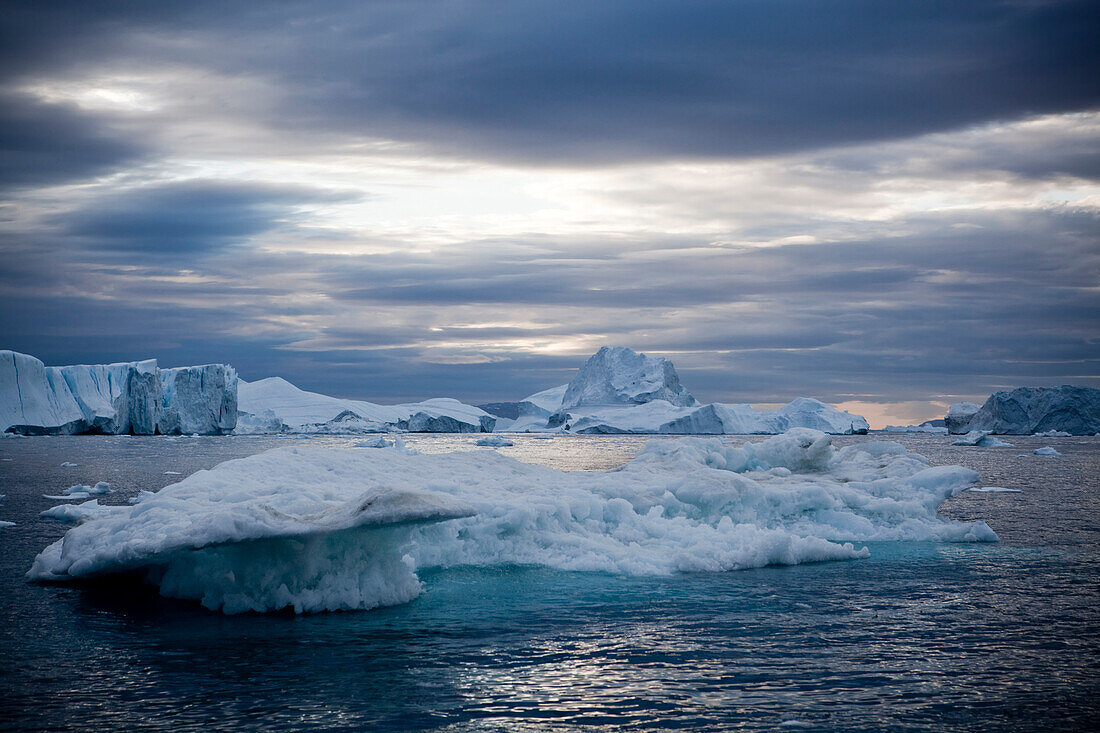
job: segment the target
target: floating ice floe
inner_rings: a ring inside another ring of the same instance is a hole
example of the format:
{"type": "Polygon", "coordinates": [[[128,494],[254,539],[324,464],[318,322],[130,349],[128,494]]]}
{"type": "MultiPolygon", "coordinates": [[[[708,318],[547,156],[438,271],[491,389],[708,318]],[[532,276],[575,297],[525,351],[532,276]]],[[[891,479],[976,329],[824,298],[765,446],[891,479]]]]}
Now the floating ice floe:
{"type": "Polygon", "coordinates": [[[1034,433],[1032,437],[1072,437],[1072,434],[1068,432],[1056,430],[1049,430],[1049,431],[1034,433]]]}
{"type": "Polygon", "coordinates": [[[1012,445],[993,436],[987,431],[972,431],[954,441],[950,445],[957,446],[998,447],[1012,447],[1012,445]]]}
{"type": "Polygon", "coordinates": [[[918,425],[897,426],[889,425],[882,430],[888,433],[921,433],[937,435],[948,435],[948,429],[944,426],[940,426],[922,424],[918,425]]]}
{"type": "Polygon", "coordinates": [[[523,463],[493,451],[412,456],[395,449],[362,451],[291,446],[224,463],[164,488],[132,506],[115,507],[80,524],[39,554],[27,575],[32,580],[62,581],[136,571],[165,596],[194,599],[227,613],[291,608],[298,612],[366,608],[409,601],[421,591],[416,568],[461,566],[536,565],[572,571],[597,571],[637,575],[726,570],[866,557],[870,553],[852,542],[908,540],[996,541],[996,534],[983,522],[960,522],[937,517],[938,504],[975,483],[979,474],[958,466],[931,467],[926,459],[894,443],[870,442],[837,449],[823,432],[801,429],[757,443],[731,447],[715,439],[652,440],[630,463],[605,472],[566,472],[523,463]]]}
{"type": "Polygon", "coordinates": [[[475,445],[481,447],[507,447],[514,446],[514,442],[508,439],[498,436],[492,435],[477,440],[475,445]]]}
{"type": "Polygon", "coordinates": [[[61,467],[76,467],[79,465],[76,463],[67,461],[60,464],[61,467]]]}
{"type": "MultiPolygon", "coordinates": [[[[10,521],[0,520],[0,527],[6,527],[15,526],[15,523],[10,521]]],[[[6,495],[0,494],[0,501],[3,501],[6,495]]]]}
{"type": "Polygon", "coordinates": [[[354,447],[367,448],[384,448],[391,447],[395,444],[382,436],[377,436],[375,439],[360,441],[354,443],[354,447]]]}
{"type": "Polygon", "coordinates": [[[176,475],[182,475],[181,472],[175,471],[166,471],[162,474],[172,476],[176,475]]]}
{"type": "Polygon", "coordinates": [[[53,507],[40,513],[41,517],[68,523],[75,523],[97,518],[103,518],[120,509],[129,507],[118,507],[99,505],[97,498],[78,504],[64,504],[53,507]]]}
{"type": "Polygon", "coordinates": [[[95,495],[102,495],[113,493],[113,490],[108,482],[99,482],[92,486],[78,484],[65,489],[60,495],[43,495],[43,498],[54,500],[62,500],[85,499],[95,495]]]}
{"type": "Polygon", "coordinates": [[[1021,493],[1020,489],[1007,488],[1003,487],[990,486],[988,487],[978,487],[967,489],[971,492],[988,493],[1021,493]]]}
{"type": "Polygon", "coordinates": [[[1035,455],[1056,457],[1062,454],[1051,446],[1046,446],[1032,451],[1035,455]]]}

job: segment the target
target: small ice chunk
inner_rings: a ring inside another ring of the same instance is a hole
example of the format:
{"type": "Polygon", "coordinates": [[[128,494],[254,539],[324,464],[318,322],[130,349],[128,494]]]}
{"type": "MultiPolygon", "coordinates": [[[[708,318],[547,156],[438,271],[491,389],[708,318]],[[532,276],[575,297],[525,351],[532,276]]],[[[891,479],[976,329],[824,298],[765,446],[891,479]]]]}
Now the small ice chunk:
{"type": "Polygon", "coordinates": [[[175,471],[165,471],[163,475],[181,475],[181,472],[175,471]]]}
{"type": "Polygon", "coordinates": [[[40,513],[41,517],[68,523],[76,523],[91,519],[101,518],[111,513],[114,508],[99,505],[97,498],[78,504],[64,504],[53,507],[40,513]]]}
{"type": "Polygon", "coordinates": [[[1049,456],[1054,457],[1062,454],[1050,446],[1046,446],[1032,451],[1036,455],[1045,456],[1049,456]]]}
{"type": "Polygon", "coordinates": [[[133,504],[138,504],[147,499],[155,496],[155,492],[144,490],[140,490],[138,495],[128,499],[128,503],[133,504]]]}
{"type": "Polygon", "coordinates": [[[491,435],[476,441],[475,445],[482,447],[505,447],[514,446],[514,442],[499,436],[491,435]]]}
{"type": "Polygon", "coordinates": [[[1056,430],[1050,430],[1043,432],[1039,432],[1033,433],[1033,437],[1072,437],[1072,434],[1068,432],[1056,430]]]}
{"type": "Polygon", "coordinates": [[[63,491],[61,495],[43,495],[43,497],[53,500],[61,500],[84,499],[88,498],[94,495],[105,495],[113,492],[108,482],[99,482],[94,486],[90,486],[78,484],[74,485],[63,491]]]}
{"type": "Polygon", "coordinates": [[[6,527],[15,526],[15,523],[13,522],[8,521],[0,520],[0,527],[6,527]]]}
{"type": "Polygon", "coordinates": [[[989,431],[975,430],[962,436],[954,441],[951,445],[956,446],[997,447],[1012,447],[1012,444],[1003,441],[991,435],[989,431]]]}
{"type": "Polygon", "coordinates": [[[67,461],[60,464],[61,467],[77,467],[78,465],[79,464],[67,461]]]}
{"type": "Polygon", "coordinates": [[[993,486],[987,487],[976,487],[968,489],[967,491],[985,493],[1021,493],[1020,489],[1009,488],[993,486]]]}

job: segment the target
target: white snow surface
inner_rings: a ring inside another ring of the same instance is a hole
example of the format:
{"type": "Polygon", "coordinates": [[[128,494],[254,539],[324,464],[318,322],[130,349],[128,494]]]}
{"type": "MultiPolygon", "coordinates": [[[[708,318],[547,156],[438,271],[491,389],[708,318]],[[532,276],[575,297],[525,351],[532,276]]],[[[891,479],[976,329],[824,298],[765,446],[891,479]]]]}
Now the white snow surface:
{"type": "Polygon", "coordinates": [[[46,367],[35,357],[10,351],[0,351],[0,430],[32,434],[119,433],[147,434],[181,432],[220,434],[231,431],[236,421],[236,374],[232,367],[220,364],[159,370],[156,360],[99,365],[81,365],[46,367]]]}
{"type": "Polygon", "coordinates": [[[368,608],[408,601],[420,592],[417,567],[537,565],[567,570],[639,574],[710,571],[866,557],[869,552],[850,543],[888,540],[995,541],[997,536],[982,522],[956,522],[936,517],[939,503],[975,483],[979,475],[959,466],[930,467],[927,460],[894,443],[872,442],[837,449],[822,432],[800,429],[758,443],[732,447],[714,439],[654,440],[625,466],[603,472],[566,472],[523,463],[493,451],[414,455],[392,449],[371,450],[290,446],[222,464],[144,497],[140,502],[88,518],[38,555],[27,576],[33,580],[69,580],[137,570],[166,596],[194,599],[227,613],[293,608],[296,612],[368,608]]]}
{"type": "Polygon", "coordinates": [[[238,433],[323,433],[346,434],[405,431],[418,432],[492,432],[496,422],[495,418],[479,408],[448,398],[436,398],[417,403],[381,405],[364,401],[343,399],[306,391],[279,377],[271,377],[253,382],[238,381],[238,433]]]}

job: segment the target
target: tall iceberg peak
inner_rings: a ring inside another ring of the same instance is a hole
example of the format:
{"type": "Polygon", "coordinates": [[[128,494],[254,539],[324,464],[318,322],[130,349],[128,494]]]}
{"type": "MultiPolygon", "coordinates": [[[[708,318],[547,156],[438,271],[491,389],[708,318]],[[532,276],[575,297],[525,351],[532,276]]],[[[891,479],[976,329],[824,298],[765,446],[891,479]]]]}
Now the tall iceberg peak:
{"type": "Polygon", "coordinates": [[[589,358],[566,388],[560,409],[565,410],[584,405],[620,405],[643,404],[662,399],[678,407],[691,407],[699,404],[681,383],[672,362],[662,357],[651,357],[626,347],[605,347],[589,358]]]}

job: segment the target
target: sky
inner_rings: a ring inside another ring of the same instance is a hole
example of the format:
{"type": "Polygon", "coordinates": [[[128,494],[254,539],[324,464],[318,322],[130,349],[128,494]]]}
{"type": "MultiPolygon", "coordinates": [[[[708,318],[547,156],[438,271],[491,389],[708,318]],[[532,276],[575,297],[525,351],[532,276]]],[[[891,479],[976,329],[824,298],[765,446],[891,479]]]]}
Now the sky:
{"type": "Polygon", "coordinates": [[[3,2],[0,14],[0,347],[32,354],[51,365],[157,358],[164,366],[228,361],[247,381],[277,374],[306,389],[386,403],[449,395],[472,403],[512,400],[563,382],[601,345],[622,345],[672,358],[685,385],[701,400],[772,405],[807,395],[863,413],[875,427],[942,416],[946,404],[1021,385],[1100,384],[1100,3],[1058,1],[733,0],[726,2],[433,2],[3,2]]]}

